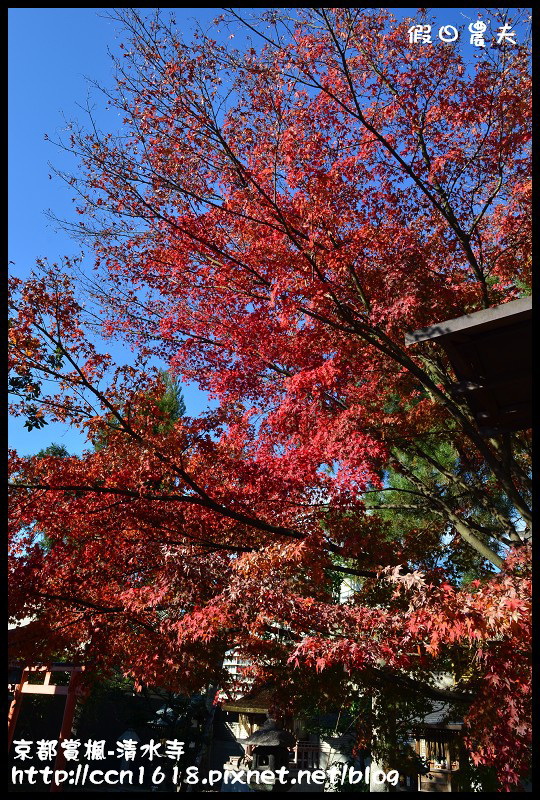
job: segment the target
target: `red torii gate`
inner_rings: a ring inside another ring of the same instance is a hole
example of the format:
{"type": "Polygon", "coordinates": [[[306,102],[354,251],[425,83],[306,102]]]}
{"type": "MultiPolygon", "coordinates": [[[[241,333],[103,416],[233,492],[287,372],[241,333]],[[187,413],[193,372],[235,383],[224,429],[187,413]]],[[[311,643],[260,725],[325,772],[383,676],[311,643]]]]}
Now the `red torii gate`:
{"type": "MultiPolygon", "coordinates": [[[[66,699],[61,727],[58,739],[59,744],[72,735],[72,728],[77,699],[81,697],[84,693],[80,684],[82,674],[85,670],[85,666],[81,665],[52,664],[27,667],[23,669],[20,682],[13,687],[14,696],[8,714],[8,753],[12,744],[24,694],[59,695],[65,695],[66,699]],[[69,685],[58,685],[51,683],[52,672],[62,672],[70,674],[69,685]],[[45,672],[43,684],[30,683],[30,675],[45,672]]],[[[54,767],[54,771],[63,769],[65,762],[64,750],[59,745],[54,767]]],[[[60,785],[53,780],[50,791],[55,792],[60,791],[60,785]]]]}

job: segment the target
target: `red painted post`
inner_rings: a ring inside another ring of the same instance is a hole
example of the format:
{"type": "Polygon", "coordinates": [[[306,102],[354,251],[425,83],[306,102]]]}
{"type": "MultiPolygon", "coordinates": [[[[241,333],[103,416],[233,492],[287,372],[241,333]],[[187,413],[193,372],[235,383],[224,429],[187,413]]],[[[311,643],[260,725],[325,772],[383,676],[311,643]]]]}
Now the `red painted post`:
{"type": "MultiPolygon", "coordinates": [[[[50,665],[50,666],[24,667],[20,682],[15,686],[13,699],[8,714],[8,753],[12,744],[24,694],[61,695],[67,695],[58,743],[59,745],[55,762],[54,770],[61,770],[65,765],[66,761],[64,751],[61,747],[61,743],[72,735],[72,728],[77,700],[80,694],[78,685],[85,666],[75,667],[71,666],[67,667],[50,665]],[[53,672],[60,672],[70,672],[70,680],[68,686],[59,686],[49,683],[53,672]],[[29,684],[29,677],[31,673],[45,671],[44,684],[29,684]]],[[[53,781],[50,791],[55,792],[61,791],[61,786],[53,781]]]]}
{"type": "Polygon", "coordinates": [[[14,695],[8,714],[8,751],[9,753],[14,736],[18,718],[22,702],[22,689],[23,685],[27,679],[28,673],[28,669],[24,668],[22,673],[20,681],[15,687],[14,691],[14,695]]]}
{"type": "MultiPolygon", "coordinates": [[[[70,677],[62,722],[59,737],[58,750],[54,766],[54,771],[60,770],[64,768],[66,761],[63,748],[61,746],[62,741],[71,737],[73,721],[77,699],[78,696],[76,690],[80,675],[80,671],[72,670],[70,677]]],[[[52,780],[50,792],[57,792],[61,791],[61,786],[52,780]]]]}

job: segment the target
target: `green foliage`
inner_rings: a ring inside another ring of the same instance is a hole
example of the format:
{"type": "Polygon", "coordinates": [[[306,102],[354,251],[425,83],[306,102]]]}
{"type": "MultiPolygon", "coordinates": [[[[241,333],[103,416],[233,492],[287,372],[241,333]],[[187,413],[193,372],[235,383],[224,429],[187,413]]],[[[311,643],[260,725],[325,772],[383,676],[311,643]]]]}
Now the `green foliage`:
{"type": "Polygon", "coordinates": [[[520,298],[530,296],[532,295],[532,287],[518,278],[515,278],[514,281],[515,286],[519,289],[519,294],[520,298]]]}
{"type": "Polygon", "coordinates": [[[463,754],[460,760],[460,767],[458,779],[459,783],[459,791],[492,792],[499,792],[501,789],[499,781],[497,779],[495,767],[479,766],[475,766],[463,754]]]}
{"type": "Polygon", "coordinates": [[[165,388],[164,392],[158,403],[158,406],[162,412],[166,421],[159,426],[160,432],[169,430],[173,426],[174,422],[184,416],[186,412],[186,408],[183,396],[181,385],[177,378],[173,377],[170,372],[162,370],[160,376],[165,388]]]}
{"type": "Polygon", "coordinates": [[[350,701],[346,708],[342,708],[339,712],[321,713],[320,703],[306,702],[300,714],[307,731],[311,734],[316,734],[322,737],[328,737],[343,736],[354,731],[359,717],[370,713],[371,701],[369,697],[357,693],[350,701]]]}
{"type": "Polygon", "coordinates": [[[50,445],[42,449],[36,453],[36,457],[41,458],[48,457],[65,458],[70,457],[70,454],[65,446],[55,443],[51,443],[50,445]]]}
{"type": "Polygon", "coordinates": [[[500,541],[496,535],[502,531],[497,515],[508,519],[512,514],[512,506],[506,495],[489,482],[489,474],[482,474],[482,467],[465,463],[453,445],[440,438],[417,442],[406,453],[397,448],[384,476],[384,489],[366,494],[366,508],[374,511],[385,521],[388,540],[402,544],[412,565],[420,569],[443,567],[450,572],[449,577],[458,584],[463,585],[477,578],[493,575],[493,566],[459,537],[446,515],[437,511],[438,504],[465,519],[475,535],[495,552],[501,553],[500,541]],[[484,509],[480,501],[474,499],[479,483],[489,490],[489,505],[484,509]],[[421,536],[425,548],[420,552],[414,552],[415,541],[421,536]],[[431,546],[425,546],[431,537],[431,546]]]}
{"type": "MultiPolygon", "coordinates": [[[[172,376],[170,372],[165,370],[160,370],[159,375],[162,386],[162,392],[156,403],[159,414],[159,420],[152,425],[152,433],[166,433],[172,429],[176,421],[185,415],[186,409],[180,381],[172,376]]],[[[99,451],[107,445],[109,434],[109,429],[118,429],[121,424],[110,414],[106,416],[107,427],[94,437],[93,443],[95,450],[99,451]]],[[[125,415],[129,418],[129,412],[125,415]]]]}
{"type": "MultiPolygon", "coordinates": [[[[34,376],[27,374],[22,375],[10,375],[8,378],[8,393],[12,394],[24,399],[28,403],[26,411],[26,419],[23,425],[30,431],[34,429],[41,429],[47,425],[48,421],[44,416],[42,411],[35,403],[39,402],[41,397],[41,382],[36,380],[34,376]]],[[[61,349],[57,347],[52,354],[45,357],[46,364],[54,370],[58,370],[62,366],[63,360],[63,355],[61,349]]],[[[10,328],[13,324],[13,321],[9,319],[8,324],[10,328]]]]}
{"type": "MultiPolygon", "coordinates": [[[[70,454],[65,446],[57,443],[51,443],[51,444],[40,450],[35,454],[37,458],[44,458],[48,457],[61,458],[69,458],[70,454]]],[[[36,531],[36,543],[46,552],[50,552],[53,545],[52,539],[48,536],[40,532],[36,531]]]]}

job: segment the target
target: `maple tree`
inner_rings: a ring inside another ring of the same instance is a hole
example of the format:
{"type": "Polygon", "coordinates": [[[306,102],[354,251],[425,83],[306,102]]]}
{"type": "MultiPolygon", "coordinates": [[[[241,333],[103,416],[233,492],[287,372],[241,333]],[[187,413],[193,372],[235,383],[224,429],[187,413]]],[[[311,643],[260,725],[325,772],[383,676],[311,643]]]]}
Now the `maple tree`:
{"type": "Polygon", "coordinates": [[[12,455],[12,616],[36,616],[50,633],[42,649],[64,647],[99,666],[118,665],[140,681],[195,691],[212,680],[228,686],[219,664],[232,644],[251,661],[258,682],[272,682],[283,705],[315,690],[319,671],[333,676],[333,698],[350,696],[355,683],[380,696],[389,688],[456,703],[465,715],[467,741],[474,764],[495,765],[501,787],[510,790],[527,771],[529,749],[530,433],[484,436],[465,402],[452,390],[455,377],[444,353],[431,343],[405,348],[405,332],[517,298],[530,281],[529,51],[524,44],[477,49],[474,65],[466,64],[454,44],[419,48],[408,43],[407,27],[383,9],[274,9],[258,24],[227,13],[255,37],[242,52],[201,35],[186,45],[159,13],[149,21],[133,10],[119,11],[130,37],[117,61],[117,88],[108,101],[124,115],[121,136],[73,126],[67,146],[80,158],[80,172],[65,177],[80,197],[78,233],[93,242],[97,273],[84,286],[75,282],[76,264],[43,269],[26,282],[12,278],[11,348],[17,409],[34,427],[56,419],[80,427],[95,445],[79,457],[12,455]],[[198,418],[168,416],[157,359],[182,380],[195,381],[218,405],[198,418]],[[118,338],[135,349],[134,363],[118,367],[96,342],[96,325],[102,337],[118,338]],[[351,601],[340,604],[334,588],[339,575],[359,578],[351,601]],[[442,670],[456,675],[455,688],[442,690],[433,677],[442,670]]]}

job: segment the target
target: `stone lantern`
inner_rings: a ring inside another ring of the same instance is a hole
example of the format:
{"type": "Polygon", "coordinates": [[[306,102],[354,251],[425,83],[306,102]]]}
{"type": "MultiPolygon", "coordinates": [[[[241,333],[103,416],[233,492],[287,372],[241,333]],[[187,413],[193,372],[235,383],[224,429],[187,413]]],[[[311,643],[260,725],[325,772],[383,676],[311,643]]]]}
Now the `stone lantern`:
{"type": "MultiPolygon", "coordinates": [[[[289,761],[289,751],[296,743],[296,738],[290,733],[280,728],[275,719],[269,718],[262,726],[243,743],[252,747],[252,760],[251,770],[261,773],[268,771],[274,773],[282,767],[286,767],[290,772],[289,761]]],[[[285,782],[280,781],[277,777],[271,782],[258,782],[254,779],[249,781],[250,788],[256,791],[287,791],[291,787],[287,779],[291,777],[285,773],[285,782]]]]}

